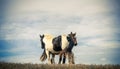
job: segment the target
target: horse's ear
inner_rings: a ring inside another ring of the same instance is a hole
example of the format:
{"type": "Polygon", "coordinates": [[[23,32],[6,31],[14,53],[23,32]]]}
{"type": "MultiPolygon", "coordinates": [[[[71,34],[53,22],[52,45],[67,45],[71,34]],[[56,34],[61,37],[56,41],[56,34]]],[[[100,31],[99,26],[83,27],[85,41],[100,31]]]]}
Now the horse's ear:
{"type": "Polygon", "coordinates": [[[44,33],[43,36],[44,38],[44,33]]]}
{"type": "Polygon", "coordinates": [[[41,35],[38,36],[43,37],[41,35]]]}
{"type": "Polygon", "coordinates": [[[39,35],[40,37],[42,36],[40,35],[39,35]]]}
{"type": "Polygon", "coordinates": [[[72,35],[72,32],[71,33],[72,35]]]}
{"type": "Polygon", "coordinates": [[[75,37],[76,33],[76,31],[74,34],[75,37]]]}
{"type": "Polygon", "coordinates": [[[44,33],[43,35],[39,35],[41,39],[42,38],[44,37],[44,33]]]}

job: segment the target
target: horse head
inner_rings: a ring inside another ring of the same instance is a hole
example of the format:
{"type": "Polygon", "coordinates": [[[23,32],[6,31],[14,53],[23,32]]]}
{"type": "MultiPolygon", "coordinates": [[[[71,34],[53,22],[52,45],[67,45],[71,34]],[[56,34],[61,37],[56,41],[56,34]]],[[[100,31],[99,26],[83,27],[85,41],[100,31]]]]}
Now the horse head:
{"type": "Polygon", "coordinates": [[[41,48],[44,49],[45,47],[45,43],[43,41],[44,35],[45,34],[41,35],[40,36],[41,48]]]}
{"type": "Polygon", "coordinates": [[[76,46],[77,45],[76,34],[77,33],[72,33],[71,31],[70,35],[69,33],[67,38],[68,40],[71,44],[76,46]]]}

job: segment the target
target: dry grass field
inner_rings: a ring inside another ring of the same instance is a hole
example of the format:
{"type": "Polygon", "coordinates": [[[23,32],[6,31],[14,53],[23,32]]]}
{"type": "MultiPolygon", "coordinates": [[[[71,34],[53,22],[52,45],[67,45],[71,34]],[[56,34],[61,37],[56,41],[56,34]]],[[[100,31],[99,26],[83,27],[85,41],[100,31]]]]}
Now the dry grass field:
{"type": "Polygon", "coordinates": [[[71,65],[67,64],[32,64],[28,63],[24,64],[18,63],[0,63],[0,69],[120,69],[120,65],[108,65],[110,64],[106,65],[91,65],[79,64],[75,64],[71,65]]]}

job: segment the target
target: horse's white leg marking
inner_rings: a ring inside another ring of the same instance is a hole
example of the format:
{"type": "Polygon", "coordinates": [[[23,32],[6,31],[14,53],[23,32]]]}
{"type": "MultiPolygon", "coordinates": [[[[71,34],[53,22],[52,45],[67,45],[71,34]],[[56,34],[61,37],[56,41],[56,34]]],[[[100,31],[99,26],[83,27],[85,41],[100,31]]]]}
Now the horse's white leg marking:
{"type": "Polygon", "coordinates": [[[56,54],[52,54],[52,64],[55,64],[55,59],[54,61],[55,55],[56,54]]]}
{"type": "Polygon", "coordinates": [[[46,54],[48,58],[48,64],[51,64],[50,54],[49,51],[46,50],[46,54]]]}

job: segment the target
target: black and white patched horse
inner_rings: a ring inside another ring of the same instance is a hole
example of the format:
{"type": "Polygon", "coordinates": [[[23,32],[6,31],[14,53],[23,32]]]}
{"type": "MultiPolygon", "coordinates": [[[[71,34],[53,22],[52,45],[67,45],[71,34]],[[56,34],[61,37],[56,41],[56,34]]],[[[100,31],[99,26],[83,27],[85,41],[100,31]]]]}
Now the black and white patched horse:
{"type": "Polygon", "coordinates": [[[41,40],[40,38],[42,49],[44,49],[44,51],[41,57],[40,58],[41,61],[43,61],[47,59],[47,57],[50,64],[55,63],[54,59],[55,55],[59,55],[58,54],[60,55],[59,62],[60,65],[62,58],[63,55],[63,63],[65,63],[66,57],[67,54],[68,56],[68,60],[70,64],[74,64],[74,55],[72,51],[74,45],[75,47],[77,45],[77,41],[75,35],[76,37],[76,33],[72,33],[72,31],[70,34],[66,35],[61,35],[57,37],[55,37],[52,35],[40,35],[41,40]],[[50,54],[52,54],[52,59],[50,59],[50,54]]]}

